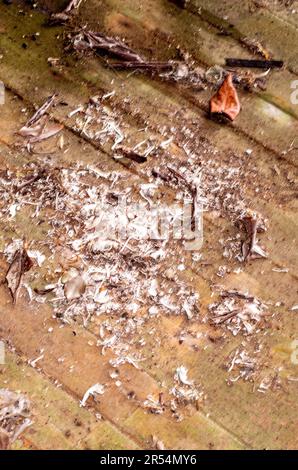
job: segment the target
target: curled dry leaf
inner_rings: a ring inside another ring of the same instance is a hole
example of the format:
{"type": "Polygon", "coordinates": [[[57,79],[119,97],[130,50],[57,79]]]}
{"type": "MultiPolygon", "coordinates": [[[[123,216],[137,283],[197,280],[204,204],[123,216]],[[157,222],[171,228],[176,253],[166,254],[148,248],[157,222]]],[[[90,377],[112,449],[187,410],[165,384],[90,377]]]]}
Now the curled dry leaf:
{"type": "Polygon", "coordinates": [[[239,113],[241,108],[239,99],[235,88],[233,84],[232,74],[229,74],[226,78],[217,92],[211,99],[210,104],[210,110],[211,114],[221,114],[227,117],[232,121],[236,118],[239,113]]]}
{"type": "Polygon", "coordinates": [[[6,281],[12,295],[13,300],[14,304],[16,302],[18,290],[20,285],[23,274],[31,269],[33,263],[31,259],[28,255],[26,250],[23,248],[17,250],[14,255],[12,262],[7,272],[6,277],[6,281]]]}

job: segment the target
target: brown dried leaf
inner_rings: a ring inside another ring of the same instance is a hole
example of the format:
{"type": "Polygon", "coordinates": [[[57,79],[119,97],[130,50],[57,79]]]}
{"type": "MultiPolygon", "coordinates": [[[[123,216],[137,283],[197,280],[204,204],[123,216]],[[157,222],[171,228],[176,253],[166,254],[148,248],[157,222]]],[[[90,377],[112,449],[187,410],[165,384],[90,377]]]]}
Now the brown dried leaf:
{"type": "Polygon", "coordinates": [[[33,263],[31,259],[28,255],[26,250],[23,248],[16,251],[13,258],[12,262],[7,272],[6,277],[6,281],[11,293],[14,304],[17,299],[17,294],[21,281],[22,277],[24,273],[30,270],[33,265],[33,263]]]}
{"type": "Polygon", "coordinates": [[[211,114],[222,114],[227,117],[232,121],[236,118],[239,113],[241,108],[239,99],[235,88],[233,84],[232,76],[230,73],[226,78],[217,92],[211,99],[210,104],[210,110],[211,114]]]}

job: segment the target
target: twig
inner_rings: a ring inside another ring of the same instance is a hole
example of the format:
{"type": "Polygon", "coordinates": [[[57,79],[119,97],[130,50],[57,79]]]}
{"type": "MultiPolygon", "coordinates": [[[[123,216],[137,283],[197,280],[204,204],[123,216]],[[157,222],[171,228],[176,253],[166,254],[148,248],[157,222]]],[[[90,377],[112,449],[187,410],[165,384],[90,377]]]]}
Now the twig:
{"type": "Polygon", "coordinates": [[[258,60],[230,58],[226,58],[225,61],[226,65],[230,67],[237,67],[258,68],[264,69],[273,68],[282,68],[284,64],[284,62],[283,61],[273,60],[258,60]]]}

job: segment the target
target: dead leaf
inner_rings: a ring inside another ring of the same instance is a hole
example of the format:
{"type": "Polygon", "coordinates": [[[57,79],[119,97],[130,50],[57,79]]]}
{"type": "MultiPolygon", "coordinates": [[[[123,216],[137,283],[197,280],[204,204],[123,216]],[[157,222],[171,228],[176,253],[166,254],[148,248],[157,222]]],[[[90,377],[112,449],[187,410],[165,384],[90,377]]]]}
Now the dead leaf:
{"type": "Polygon", "coordinates": [[[31,259],[28,255],[26,250],[23,248],[16,251],[13,258],[12,262],[7,272],[6,277],[6,281],[12,295],[13,301],[15,303],[17,299],[17,295],[21,280],[24,273],[30,270],[33,265],[33,263],[31,259]]]}
{"type": "Polygon", "coordinates": [[[222,114],[227,117],[232,121],[236,118],[239,113],[241,108],[239,99],[235,88],[233,84],[232,75],[233,74],[229,74],[226,78],[217,92],[211,99],[210,104],[210,110],[211,114],[222,114]]]}

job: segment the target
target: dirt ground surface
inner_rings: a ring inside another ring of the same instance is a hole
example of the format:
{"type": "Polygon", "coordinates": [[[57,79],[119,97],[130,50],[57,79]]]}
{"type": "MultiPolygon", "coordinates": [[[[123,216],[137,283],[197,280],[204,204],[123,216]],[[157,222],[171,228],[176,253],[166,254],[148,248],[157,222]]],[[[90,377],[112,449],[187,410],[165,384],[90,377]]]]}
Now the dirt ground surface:
{"type": "Polygon", "coordinates": [[[85,0],[66,14],[67,1],[47,0],[36,2],[0,2],[0,77],[5,89],[5,101],[0,107],[0,338],[5,344],[5,361],[0,367],[0,389],[7,400],[13,391],[23,397],[23,407],[13,422],[1,421],[1,394],[0,399],[0,427],[8,436],[12,449],[297,449],[298,326],[297,271],[297,209],[298,101],[293,99],[298,72],[298,1],[246,0],[242,2],[206,0],[85,0]],[[130,204],[171,209],[171,220],[179,216],[185,196],[194,204],[192,188],[195,177],[200,183],[196,201],[203,210],[203,245],[198,251],[187,250],[182,239],[138,239],[145,226],[132,211],[122,222],[133,230],[126,239],[110,233],[105,241],[98,240],[96,231],[107,227],[107,218],[121,196],[130,204]],[[242,111],[234,121],[209,118],[209,101],[219,87],[227,57],[247,59],[273,59],[285,61],[282,69],[232,69],[242,111]],[[169,70],[118,67],[108,53],[82,46],[82,38],[90,30],[123,42],[140,59],[169,66],[169,70]],[[56,102],[30,127],[30,117],[54,93],[56,102]],[[32,262],[13,273],[17,254],[25,250],[32,262]],[[63,22],[54,14],[64,12],[63,22]],[[254,222],[254,245],[250,244],[254,222]],[[47,131],[50,138],[39,138],[47,131]]]}

